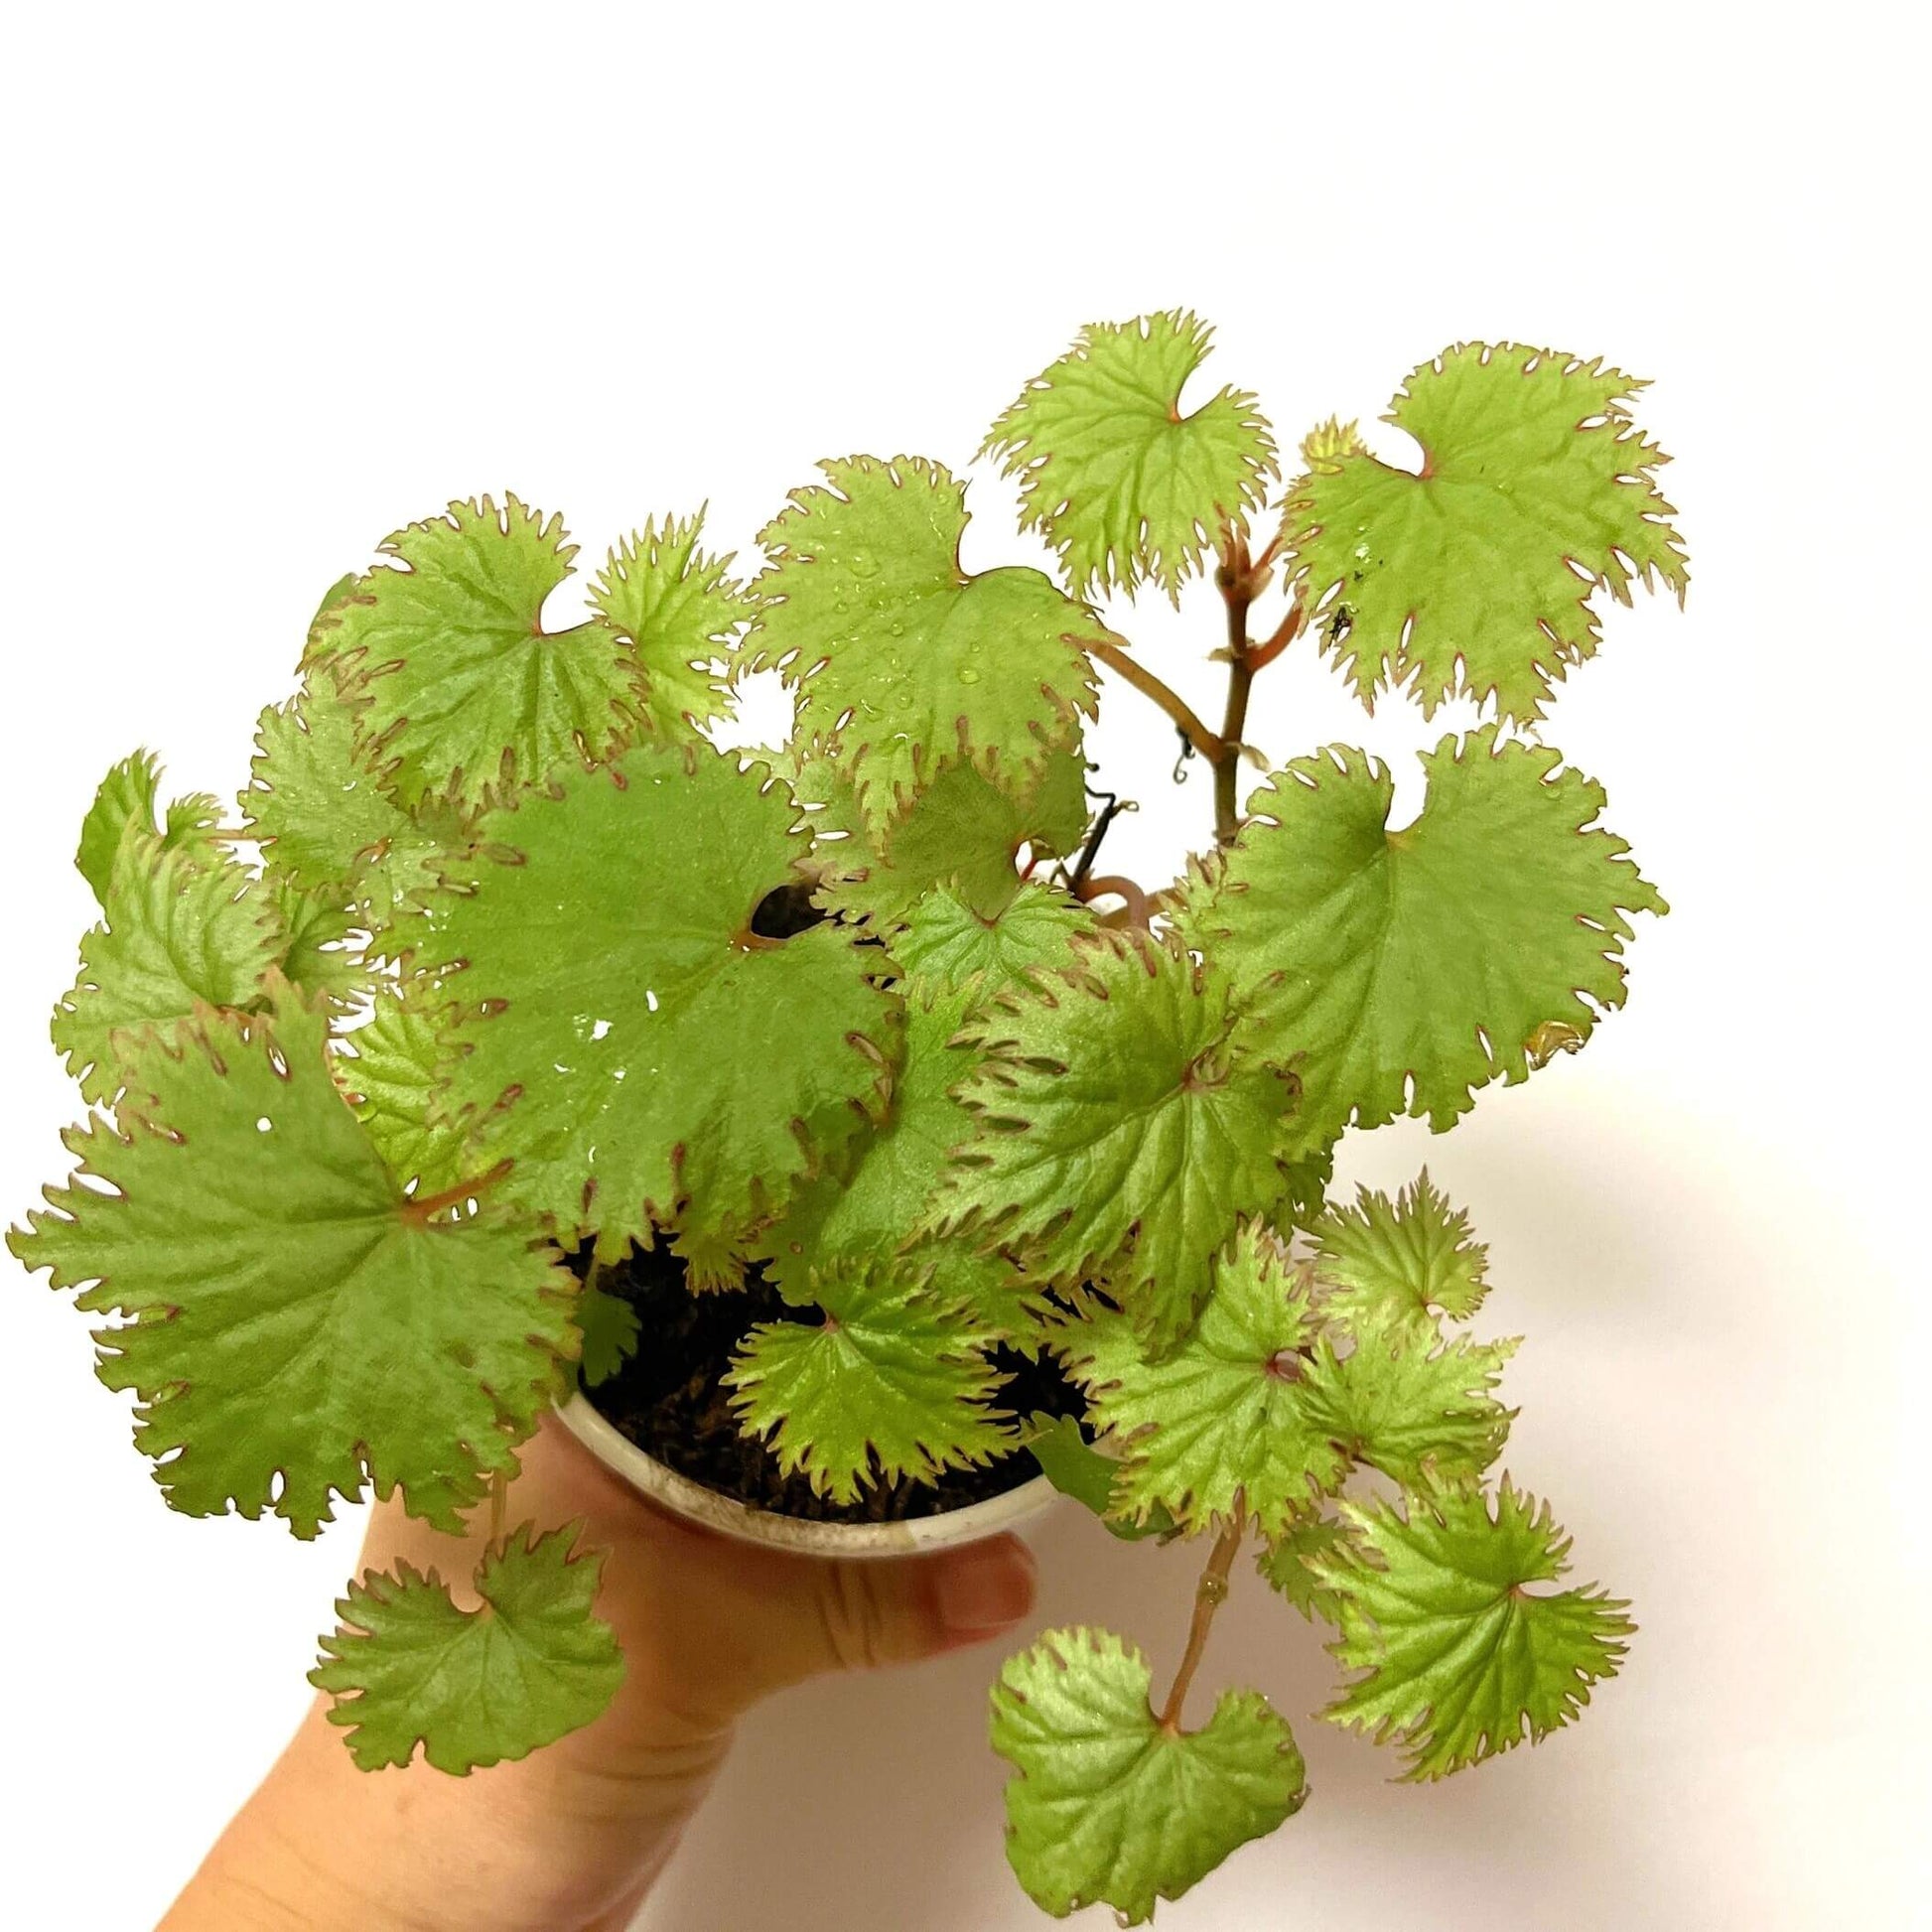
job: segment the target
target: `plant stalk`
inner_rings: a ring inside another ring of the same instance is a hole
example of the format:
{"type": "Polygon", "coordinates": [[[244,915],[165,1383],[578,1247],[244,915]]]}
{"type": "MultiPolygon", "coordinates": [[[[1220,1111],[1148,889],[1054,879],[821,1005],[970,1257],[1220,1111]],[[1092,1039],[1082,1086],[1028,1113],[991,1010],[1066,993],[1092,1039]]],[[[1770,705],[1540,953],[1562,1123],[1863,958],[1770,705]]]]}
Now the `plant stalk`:
{"type": "Polygon", "coordinates": [[[1184,1654],[1157,1723],[1163,1730],[1176,1735],[1184,1700],[1202,1656],[1215,1612],[1228,1593],[1230,1569],[1245,1534],[1245,1506],[1237,1500],[1232,1517],[1217,1540],[1197,1586],[1195,1602],[1184,1654]]]}
{"type": "Polygon", "coordinates": [[[1214,763],[1221,758],[1222,744],[1178,694],[1125,650],[1109,639],[1075,636],[1069,638],[1118,672],[1127,682],[1151,699],[1173,720],[1182,734],[1201,756],[1214,763]]]}

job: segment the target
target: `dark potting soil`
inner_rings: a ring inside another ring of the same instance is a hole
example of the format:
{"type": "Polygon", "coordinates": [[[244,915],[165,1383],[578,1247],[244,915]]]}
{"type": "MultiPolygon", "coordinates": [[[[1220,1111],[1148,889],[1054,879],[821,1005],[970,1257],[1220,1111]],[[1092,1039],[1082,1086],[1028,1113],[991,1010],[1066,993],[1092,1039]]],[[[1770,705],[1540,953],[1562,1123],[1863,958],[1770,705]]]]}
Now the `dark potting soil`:
{"type": "MultiPolygon", "coordinates": [[[[786,1476],[764,1443],[742,1434],[721,1379],[744,1336],[757,1323],[780,1320],[816,1323],[816,1311],[793,1309],[753,1267],[744,1290],[693,1295],[686,1287],[683,1261],[662,1247],[630,1256],[600,1274],[600,1286],[628,1300],[641,1319],[638,1348],[618,1374],[586,1393],[596,1408],[632,1443],[679,1473],[742,1502],[806,1520],[860,1523],[894,1521],[945,1513],[1007,1492],[1041,1473],[1032,1453],[1020,1449],[984,1466],[946,1472],[930,1485],[902,1477],[863,1489],[856,1502],[844,1505],[814,1493],[802,1472],[786,1476]]],[[[1080,1417],[1085,1412],[1082,1396],[1050,1359],[1033,1362],[1002,1345],[992,1359],[1005,1376],[996,1400],[1010,1413],[1080,1417]]]]}

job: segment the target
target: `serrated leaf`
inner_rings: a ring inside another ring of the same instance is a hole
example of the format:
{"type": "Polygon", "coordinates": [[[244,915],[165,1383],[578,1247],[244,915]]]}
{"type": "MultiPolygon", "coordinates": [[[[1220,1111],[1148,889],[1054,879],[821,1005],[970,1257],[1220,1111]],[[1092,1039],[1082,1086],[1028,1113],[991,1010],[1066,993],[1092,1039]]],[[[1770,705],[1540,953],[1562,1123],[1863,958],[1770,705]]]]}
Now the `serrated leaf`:
{"type": "Polygon", "coordinates": [[[868,842],[830,851],[821,899],[833,909],[890,927],[904,923],[914,903],[942,887],[983,920],[999,920],[1024,888],[1017,860],[1025,847],[1036,856],[1061,853],[1077,845],[1085,827],[1084,763],[1077,750],[1061,750],[1015,787],[996,781],[974,764],[947,759],[901,813],[874,832],[868,842]]]}
{"type": "Polygon", "coordinates": [[[1213,547],[1223,523],[1239,526],[1261,502],[1277,470],[1275,442],[1251,395],[1225,387],[1190,414],[1179,411],[1181,391],[1208,352],[1211,331],[1192,314],[1172,310],[1119,325],[1089,325],[1067,354],[1035,379],[995,424],[981,453],[1003,457],[1003,474],[1022,480],[1022,529],[1038,529],[1057,553],[1075,594],[1126,592],[1152,581],[1177,605],[1179,586],[1213,547]]]}
{"type": "Polygon", "coordinates": [[[1342,1482],[1349,1461],[1307,1402],[1301,1383],[1316,1330],[1307,1282],[1270,1230],[1245,1224],[1215,1264],[1212,1289],[1191,1330],[1167,1357],[1150,1361],[1130,1319],[1101,1310],[1065,1326],[1055,1350],[1088,1395],[1088,1418],[1124,1459],[1113,1489],[1117,1511],[1139,1523],[1163,1510],[1190,1533],[1225,1527],[1239,1506],[1268,1533],[1278,1534],[1342,1482]]]}
{"type": "Polygon", "coordinates": [[[582,1338],[580,1377],[585,1387],[596,1387],[617,1374],[624,1362],[636,1352],[641,1330],[639,1314],[627,1300],[590,1282],[579,1295],[576,1315],[582,1338]]]}
{"type": "Polygon", "coordinates": [[[836,1158],[883,1101],[897,1031],[896,1001],[873,982],[886,962],[850,928],[824,923],[779,942],[752,932],[754,911],[792,872],[803,848],[789,792],[706,746],[637,745],[608,770],[577,771],[480,822],[476,858],[453,890],[431,903],[418,958],[433,969],[456,961],[451,1110],[476,1109],[483,1149],[515,1162],[505,1189],[570,1240],[594,1233],[607,1254],[660,1226],[737,1240],[779,1212],[798,1182],[836,1158]]]}
{"type": "Polygon", "coordinates": [[[1381,684],[1397,688],[1410,679],[1426,716],[1451,696],[1493,699],[1499,715],[1529,722],[1541,716],[1554,682],[1594,652],[1601,628],[1589,599],[1600,587],[1627,604],[1632,579],[1686,589],[1685,555],[1653,474],[1668,458],[1633,427],[1624,402],[1644,385],[1597,362],[1512,345],[1464,344],[1416,368],[1385,418],[1414,436],[1425,452],[1420,475],[1385,465],[1345,438],[1323,441],[1289,493],[1281,527],[1290,580],[1314,609],[1333,593],[1319,629],[1366,704],[1381,684]]]}
{"type": "Polygon", "coordinates": [[[961,568],[958,551],[966,520],[963,483],[926,460],[859,458],[820,466],[828,483],[801,487],[759,538],[772,562],[753,587],[761,599],[760,615],[745,648],[750,669],[780,669],[798,692],[795,741],[832,750],[855,783],[859,806],[874,826],[890,821],[947,758],[958,758],[1014,784],[1041,768],[1081,718],[1094,712],[1096,682],[1087,653],[1068,637],[1094,633],[1097,621],[1037,571],[1011,566],[972,576],[961,568]]]}
{"type": "Polygon", "coordinates": [[[1029,1418],[1023,1427],[1025,1446],[1056,1490],[1075,1499],[1097,1517],[1110,1534],[1123,1541],[1138,1541],[1150,1537],[1173,1537],[1178,1528],[1165,1511],[1155,1510],[1145,1522],[1126,1521],[1110,1513],[1114,1480],[1120,1467],[1118,1460],[1088,1445],[1078,1422],[1067,1416],[1052,1417],[1041,1414],[1029,1418]]]}
{"type": "MultiPolygon", "coordinates": [[[[1024,928],[982,948],[972,970],[959,980],[908,974],[903,1053],[886,1118],[861,1142],[851,1171],[824,1173],[800,1191],[786,1215],[759,1248],[769,1278],[789,1299],[806,1300],[809,1276],[900,1251],[911,1266],[928,1270],[933,1297],[1029,1350],[1044,1297],[1002,1254],[978,1252],[965,1242],[913,1239],[911,1234],[948,1173],[950,1155],[973,1137],[973,1121],[951,1094],[974,1068],[974,1052],[955,1038],[976,1007],[1033,969],[1070,960],[1066,926],[1057,920],[1024,916],[1024,928]]],[[[896,946],[925,957],[963,914],[980,933],[1002,933],[1005,919],[986,926],[945,894],[933,894],[912,907],[896,946]]]]}
{"type": "Polygon", "coordinates": [[[1081,904],[1039,883],[1026,882],[997,917],[985,918],[950,890],[937,889],[920,900],[904,931],[892,940],[892,955],[909,978],[940,988],[956,989],[976,980],[993,990],[1020,982],[1032,970],[1066,959],[1072,938],[1097,929],[1093,915],[1081,904]]]}
{"type": "Polygon", "coordinates": [[[915,986],[907,996],[903,1054],[887,1115],[861,1143],[849,1172],[828,1171],[807,1183],[757,1249],[770,1281],[794,1302],[809,1302],[811,1278],[905,1249],[908,1266],[927,1271],[935,1301],[954,1309],[975,1308],[988,1325],[1019,1331],[1025,1311],[1010,1303],[1011,1265],[999,1256],[976,1254],[966,1243],[914,1242],[911,1233],[946,1173],[949,1154],[972,1137],[972,1121],[949,1091],[972,1069],[973,1055],[951,1043],[978,996],[975,986],[949,992],[915,986]]]}
{"type": "Polygon", "coordinates": [[[81,1288],[80,1309],[132,1318],[96,1329],[102,1381],[139,1394],[136,1437],[172,1506],[192,1515],[275,1512],[304,1537],[329,1518],[333,1496],[400,1490],[409,1509],[448,1530],[515,1460],[513,1448],[561,1390],[557,1356],[571,1349],[571,1277],[491,1202],[462,1220],[433,1219],[404,1199],[334,1084],[325,1062],[326,1022],[277,985],[273,1019],[225,1014],[137,1045],[129,1060],[129,1092],[143,1096],[139,1111],[124,1107],[119,1132],[100,1119],[67,1137],[80,1168],[7,1242],[29,1269],[49,1267],[56,1288],[81,1288]]]}
{"type": "Polygon", "coordinates": [[[483,1172],[491,1164],[476,1152],[472,1135],[450,1122],[439,1103],[457,1054],[425,1007],[432,996],[422,988],[385,986],[376,996],[369,1021],[337,1040],[333,1072],[401,1192],[429,1199],[483,1172]]]}
{"type": "Polygon", "coordinates": [[[1250,818],[1231,850],[1191,876],[1176,916],[1184,937],[1226,968],[1258,1035],[1289,1052],[1303,1092],[1285,1152],[1303,1158],[1331,1143],[1349,1123],[1371,1128],[1407,1112],[1443,1131],[1472,1104],[1472,1089],[1498,1077],[1514,1084],[1540,1063],[1531,1046],[1540,1027],[1559,1022],[1585,1036],[1625,992],[1621,944],[1633,935],[1627,914],[1667,907],[1627,858],[1625,841],[1591,825],[1606,801],[1598,784],[1561,766],[1558,751],[1498,740],[1492,725],[1422,757],[1430,787],[1421,817],[1398,832],[1387,829],[1394,786],[1386,768],[1363,753],[1339,748],[1293,762],[1249,800],[1250,818]]]}
{"type": "Polygon", "coordinates": [[[202,1006],[248,1009],[261,999],[266,974],[284,947],[274,908],[244,869],[222,856],[170,848],[137,824],[127,832],[102,896],[107,917],[81,940],[79,977],[53,1014],[52,1038],[89,1104],[108,1101],[122,1088],[125,1065],[144,1037],[192,1017],[202,1006]]]}
{"type": "Polygon", "coordinates": [[[1353,1351],[1340,1357],[1324,1337],[1306,1366],[1303,1396],[1309,1420],[1355,1459],[1369,1464],[1411,1489],[1431,1479],[1480,1475],[1500,1456],[1515,1412],[1504,1409],[1491,1394],[1517,1344],[1512,1340],[1479,1345],[1462,1335],[1440,1345],[1436,1332],[1397,1322],[1364,1321],[1356,1324],[1353,1351]]]}
{"type": "Polygon", "coordinates": [[[578,1524],[540,1536],[532,1523],[486,1553],[474,1579],[480,1605],[461,1609],[433,1569],[425,1575],[400,1562],[395,1573],[368,1572],[336,1606],[343,1627],[320,1641],[324,1660],[309,1675],[314,1686],[336,1697],[328,1720],[347,1729],[346,1743],[357,1765],[364,1771],[409,1763],[420,1743],[426,1762],[454,1775],[524,1756],[591,1722],[609,1706],[624,1676],[624,1662],[614,1631],[593,1609],[605,1553],[573,1554],[578,1524]]]}
{"type": "Polygon", "coordinates": [[[1317,1616],[1333,1622],[1335,1595],[1323,1587],[1312,1566],[1335,1558],[1349,1539],[1348,1527],[1329,1515],[1311,1515],[1295,1519],[1281,1532],[1267,1540],[1257,1554],[1257,1568],[1263,1579],[1311,1622],[1317,1616]]]}
{"type": "Polygon", "coordinates": [[[643,685],[631,647],[601,619],[554,633],[542,629],[542,606],[569,574],[574,551],[557,516],[545,517],[509,494],[500,509],[490,497],[451,503],[446,513],[394,532],[379,548],[388,560],[362,576],[354,593],[319,618],[305,662],[312,674],[325,665],[365,708],[358,722],[364,742],[382,743],[401,760],[394,787],[406,806],[432,791],[469,805],[486,805],[559,769],[610,759],[634,734],[643,685]]]}
{"type": "Polygon", "coordinates": [[[1432,1780],[1547,1732],[1577,1717],[1595,1682],[1615,1674],[1634,1626],[1622,1612],[1629,1607],[1594,1588],[1544,1592],[1531,1588],[1563,1577],[1571,1544],[1543,1506],[1505,1481],[1493,1505],[1474,1484],[1408,1495],[1404,1512],[1382,1502],[1341,1505],[1355,1540],[1335,1556],[1314,1566],[1318,1582],[1335,1594],[1339,1637],[1330,1650],[1345,1667],[1364,1672],[1323,1715],[1341,1726],[1401,1738],[1410,1755],[1409,1779],[1432,1780]]]}
{"type": "Polygon", "coordinates": [[[1285,1179],[1274,1151],[1291,1091],[1281,1074],[1254,1059],[1231,1038],[1235,1016],[1226,979],[1166,942],[1102,931],[1079,947],[1077,965],[990,1003],[972,1029],[984,1061],[958,1092],[977,1118],[977,1130],[930,1217],[935,1233],[1020,1246],[1035,1274],[1070,1287],[1101,1279],[1159,1350],[1183,1333],[1209,1285],[1213,1258],[1241,1214],[1263,1212],[1281,1197],[1285,1179]]]}
{"type": "Polygon", "coordinates": [[[732,556],[715,557],[698,550],[703,511],[685,519],[652,520],[615,547],[590,592],[590,601],[631,645],[645,684],[638,708],[653,732],[670,739],[686,735],[727,715],[728,682],[714,667],[729,655],[739,629],[756,614],[756,601],[729,576],[732,556]]]}
{"type": "Polygon", "coordinates": [[[192,794],[172,802],[157,827],[159,763],[152,753],[139,750],[113,766],[102,780],[84,817],[74,863],[104,908],[114,866],[129,827],[136,827],[168,849],[179,849],[194,863],[214,863],[223,856],[211,835],[219,826],[218,806],[207,794],[192,794]]]}
{"type": "Polygon", "coordinates": [[[724,1377],[745,1434],[766,1437],[785,1474],[803,1470],[815,1491],[847,1504],[863,1489],[904,1475],[928,1482],[944,1470],[984,1464],[1014,1446],[1008,1419],[987,1407],[1000,1379],[984,1353],[995,1338],[945,1309],[911,1270],[860,1265],[813,1283],[813,1295],[826,1315],[821,1325],[781,1320],[753,1327],[724,1377]]]}
{"type": "Polygon", "coordinates": [[[1224,1692],[1206,1725],[1190,1733],[1159,1725],[1150,1706],[1151,1673],[1144,1655],[1108,1631],[1077,1628],[1048,1631],[1030,1649],[1008,1660],[992,1695],[991,1743],[1015,1767],[1006,1787],[1009,1862],[1032,1899],[1058,1918],[1090,1903],[1107,1902],[1128,1926],[1151,1919],[1158,1899],[1176,1899],[1245,1843],[1274,1831],[1300,1808],[1307,1796],[1305,1765],[1288,1725],[1256,1692],[1224,1692]]]}
{"type": "Polygon", "coordinates": [[[271,878],[263,882],[275,929],[273,961],[282,973],[308,1000],[340,1010],[367,991],[370,981],[362,946],[366,934],[357,926],[354,914],[327,896],[302,892],[285,881],[271,878]]]}
{"type": "Polygon", "coordinates": [[[427,800],[414,811],[405,810],[387,788],[396,778],[400,760],[367,745],[357,736],[354,712],[323,682],[281,706],[269,706],[259,719],[250,783],[238,800],[246,822],[259,832],[267,869],[305,892],[349,902],[367,902],[378,916],[436,884],[438,862],[467,842],[461,809],[427,800]]]}
{"type": "Polygon", "coordinates": [[[1316,1244],[1315,1274],[1323,1314],[1351,1329],[1383,1323],[1401,1323],[1434,1334],[1439,1315],[1457,1321],[1473,1317],[1487,1294],[1486,1247],[1474,1240],[1466,1212],[1453,1208],[1425,1171],[1393,1199],[1361,1185],[1354,1205],[1330,1204],[1310,1230],[1316,1244]]]}

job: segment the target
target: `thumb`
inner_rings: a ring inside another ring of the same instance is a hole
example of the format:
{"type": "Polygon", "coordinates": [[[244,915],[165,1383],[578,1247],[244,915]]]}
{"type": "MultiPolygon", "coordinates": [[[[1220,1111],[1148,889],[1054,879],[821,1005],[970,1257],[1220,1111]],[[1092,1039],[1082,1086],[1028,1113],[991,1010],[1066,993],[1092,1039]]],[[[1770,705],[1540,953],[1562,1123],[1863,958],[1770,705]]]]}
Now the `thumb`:
{"type": "Polygon", "coordinates": [[[795,1632],[800,1640],[786,1676],[792,1681],[830,1671],[869,1668],[914,1661],[989,1639],[1019,1622],[1031,1610],[1035,1590],[1035,1566],[1030,1550],[1017,1537],[1006,1536],[928,1558],[815,1563],[795,1632]]]}

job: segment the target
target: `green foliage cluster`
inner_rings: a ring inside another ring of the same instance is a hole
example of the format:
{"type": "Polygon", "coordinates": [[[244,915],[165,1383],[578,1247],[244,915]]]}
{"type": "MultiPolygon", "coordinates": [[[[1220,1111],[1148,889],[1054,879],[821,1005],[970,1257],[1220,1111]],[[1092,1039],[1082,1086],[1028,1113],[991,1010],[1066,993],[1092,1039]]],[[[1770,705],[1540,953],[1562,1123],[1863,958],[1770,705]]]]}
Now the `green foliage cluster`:
{"type": "MultiPolygon", "coordinates": [[[[237,820],[204,795],[163,806],[147,753],[114,766],[84,820],[77,861],[102,909],[52,1031],[92,1114],[68,1140],[78,1169],[8,1240],[96,1316],[101,1378],[137,1396],[137,1439],[170,1505],[193,1515],[270,1512],[312,1537],[340,1498],[388,1495],[443,1528],[495,1501],[542,1413],[651,1341],[597,1265],[667,1242],[698,1292],[734,1292],[755,1265],[809,1318],[749,1326],[728,1381],[745,1430],[834,1499],[1022,1450],[1121,1536],[1199,1537],[1209,1552],[1185,1662],[1158,1709],[1143,1654],[1104,1629],[1057,1630],[1006,1665],[992,1700],[1018,1876],[1049,1913],[1103,1900],[1135,1923],[1302,1806],[1306,1769],[1288,1725],[1255,1691],[1230,1691],[1194,1730],[1180,1708],[1238,1553],[1331,1641],[1347,1677],[1326,1717],[1402,1745],[1412,1778],[1437,1778],[1568,1723],[1623,1654],[1624,1605],[1561,1582],[1568,1540],[1498,1466],[1513,1415],[1497,1393],[1514,1342],[1472,1339],[1487,1256],[1434,1183],[1328,1201],[1337,1141],[1406,1114],[1449,1128],[1488,1083],[1522,1081],[1621,1002],[1632,915],[1665,907],[1600,819],[1605,796],[1536,736],[1554,686],[1596,647],[1595,594],[1686,577],[1626,377],[1598,362],[1508,345],[1455,346],[1410,374],[1389,416],[1423,446],[1420,471],[1384,463],[1348,424],[1317,428],[1289,482],[1254,396],[1227,388],[1183,410],[1209,332],[1177,312],[1090,329],[1001,414],[987,439],[1057,569],[962,567],[966,483],[923,457],[832,461],[763,529],[759,574],[704,549],[701,515],[651,521],[613,548],[575,622],[546,621],[575,556],[558,517],[485,495],[398,531],[315,616],[293,696],[265,710],[237,820]],[[1423,811],[1392,831],[1390,771],[1351,746],[1287,759],[1236,809],[1248,688],[1295,642],[1330,654],[1359,695],[1484,701],[1494,719],[1431,751],[1423,811]],[[1085,747],[1106,667],[1165,709],[1216,772],[1215,842],[1162,892],[1100,875],[1085,747]],[[1094,602],[1197,587],[1219,599],[1229,719],[1210,732],[1094,602]],[[775,670],[796,699],[790,740],[754,758],[712,746],[740,675],[775,670]],[[1053,1354],[1088,1400],[1086,1426],[1016,1413],[995,1348],[1053,1354]],[[824,916],[778,940],[759,914],[782,888],[824,916]],[[1280,624],[1251,636],[1251,608],[1274,596],[1280,624]]],[[[594,1601],[602,1555],[525,1524],[496,1535],[466,1595],[407,1568],[352,1583],[317,1672],[358,1763],[470,1768],[524,1754],[597,1716],[623,1666],[594,1601]]]]}

